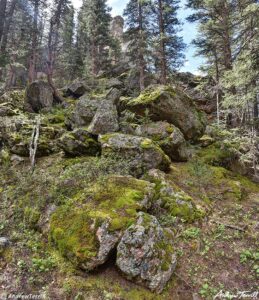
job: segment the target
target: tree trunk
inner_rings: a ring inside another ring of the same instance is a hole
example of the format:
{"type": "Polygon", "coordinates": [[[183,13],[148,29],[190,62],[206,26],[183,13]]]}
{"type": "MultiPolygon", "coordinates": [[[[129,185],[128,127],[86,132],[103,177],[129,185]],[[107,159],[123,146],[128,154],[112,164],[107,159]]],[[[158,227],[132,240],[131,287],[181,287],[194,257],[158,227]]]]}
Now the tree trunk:
{"type": "Polygon", "coordinates": [[[32,44],[31,55],[30,59],[29,68],[29,81],[30,83],[34,81],[36,78],[36,73],[37,47],[37,43],[38,27],[38,23],[39,5],[39,0],[35,0],[34,5],[34,14],[33,25],[32,44]]]}
{"type": "Polygon", "coordinates": [[[62,5],[63,5],[63,0],[60,0],[58,3],[57,8],[54,14],[51,19],[50,24],[48,43],[48,58],[46,70],[48,82],[52,89],[54,98],[57,103],[61,103],[63,102],[63,98],[62,98],[54,84],[53,79],[54,66],[56,58],[56,54],[58,41],[58,33],[60,25],[60,21],[62,5]]]}
{"type": "Polygon", "coordinates": [[[144,83],[145,77],[145,64],[144,55],[143,50],[144,52],[144,45],[143,47],[144,42],[143,31],[143,21],[142,8],[142,4],[139,0],[138,4],[139,20],[139,37],[140,41],[139,50],[139,79],[140,89],[141,91],[145,89],[145,81],[144,83]]]}
{"type": "Polygon", "coordinates": [[[165,43],[165,30],[164,26],[163,9],[163,0],[159,0],[159,23],[160,41],[160,66],[161,76],[160,80],[161,84],[166,84],[167,82],[167,66],[166,62],[165,43]]]}
{"type": "Polygon", "coordinates": [[[18,1],[19,0],[13,0],[11,3],[11,4],[6,20],[4,27],[1,43],[1,54],[4,54],[6,52],[6,48],[8,39],[8,35],[10,27],[12,22],[12,18],[15,10],[16,5],[18,1]]]}
{"type": "Polygon", "coordinates": [[[7,0],[0,0],[0,42],[1,44],[2,35],[3,37],[4,27],[6,14],[6,10],[7,0]]]}

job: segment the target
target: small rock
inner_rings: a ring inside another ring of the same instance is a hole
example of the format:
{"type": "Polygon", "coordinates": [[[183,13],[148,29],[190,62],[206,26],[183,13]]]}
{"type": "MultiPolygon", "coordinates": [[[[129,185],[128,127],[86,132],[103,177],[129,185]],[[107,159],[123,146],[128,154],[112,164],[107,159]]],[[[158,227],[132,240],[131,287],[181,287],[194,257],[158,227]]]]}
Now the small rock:
{"type": "Polygon", "coordinates": [[[3,248],[1,249],[7,248],[10,244],[10,242],[8,238],[6,237],[0,237],[0,249],[3,248]]]}

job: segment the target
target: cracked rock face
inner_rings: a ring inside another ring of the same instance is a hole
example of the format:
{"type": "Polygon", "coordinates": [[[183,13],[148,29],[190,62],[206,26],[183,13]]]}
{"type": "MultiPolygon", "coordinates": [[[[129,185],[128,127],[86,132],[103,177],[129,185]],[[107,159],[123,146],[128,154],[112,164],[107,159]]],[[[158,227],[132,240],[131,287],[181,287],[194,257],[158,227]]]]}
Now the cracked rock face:
{"type": "Polygon", "coordinates": [[[121,272],[125,274],[127,278],[142,284],[152,290],[152,291],[161,292],[170,278],[176,266],[176,256],[171,245],[171,240],[172,238],[170,234],[162,228],[155,217],[144,213],[140,213],[136,224],[129,227],[124,233],[117,247],[117,258],[116,263],[121,272]]]}
{"type": "Polygon", "coordinates": [[[136,136],[118,133],[113,133],[100,136],[99,141],[102,147],[102,155],[114,154],[113,155],[117,154],[128,162],[131,174],[138,176],[142,175],[145,171],[154,168],[162,169],[163,170],[167,170],[170,164],[170,160],[168,156],[164,153],[160,147],[153,143],[153,141],[149,139],[136,136]]]}

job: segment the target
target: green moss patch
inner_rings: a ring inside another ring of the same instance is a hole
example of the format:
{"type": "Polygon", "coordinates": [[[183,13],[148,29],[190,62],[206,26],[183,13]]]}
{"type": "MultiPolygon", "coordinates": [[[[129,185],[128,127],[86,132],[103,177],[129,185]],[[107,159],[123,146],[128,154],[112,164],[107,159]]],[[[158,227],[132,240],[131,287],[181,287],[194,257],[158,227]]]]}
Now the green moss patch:
{"type": "Polygon", "coordinates": [[[113,176],[106,179],[102,182],[94,185],[84,192],[84,196],[79,199],[74,199],[59,208],[53,215],[51,219],[50,239],[54,242],[61,254],[77,265],[87,262],[97,255],[99,246],[96,234],[97,229],[105,222],[109,222],[109,232],[113,232],[124,229],[131,225],[135,220],[138,211],[146,209],[148,205],[142,201],[152,197],[152,186],[148,182],[130,177],[113,176]]]}

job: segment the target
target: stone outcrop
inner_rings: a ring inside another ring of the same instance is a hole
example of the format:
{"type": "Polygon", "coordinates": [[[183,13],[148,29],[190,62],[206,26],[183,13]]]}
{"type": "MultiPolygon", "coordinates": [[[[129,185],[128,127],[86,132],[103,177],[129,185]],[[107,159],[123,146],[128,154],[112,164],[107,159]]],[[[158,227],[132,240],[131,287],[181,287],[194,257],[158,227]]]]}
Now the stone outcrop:
{"type": "Polygon", "coordinates": [[[95,140],[91,133],[83,129],[77,129],[72,132],[66,133],[58,140],[58,146],[64,151],[67,156],[79,156],[86,155],[95,156],[99,154],[100,152],[100,147],[99,143],[95,140]]]}
{"type": "Polygon", "coordinates": [[[113,155],[117,154],[123,159],[125,159],[128,163],[132,174],[137,176],[142,175],[145,171],[153,168],[157,168],[163,170],[167,170],[170,164],[170,160],[168,156],[164,153],[160,147],[153,143],[151,139],[135,136],[118,133],[109,134],[100,136],[99,140],[101,144],[102,148],[102,155],[113,155]]]}
{"type": "Polygon", "coordinates": [[[139,97],[133,99],[128,102],[128,108],[137,114],[144,115],[145,111],[149,112],[151,120],[156,121],[166,121],[178,127],[184,135],[187,140],[197,140],[204,133],[206,124],[205,115],[197,109],[191,99],[183,92],[170,86],[154,85],[149,87],[141,93],[139,97]]]}
{"type": "Polygon", "coordinates": [[[130,226],[124,233],[117,248],[117,256],[116,263],[121,272],[129,279],[144,285],[153,291],[161,292],[170,278],[176,266],[176,255],[172,246],[172,238],[171,234],[163,229],[162,228],[155,217],[141,212],[138,217],[136,224],[130,226]]]}
{"type": "Polygon", "coordinates": [[[159,122],[155,122],[149,123],[142,125],[138,125],[135,131],[136,135],[150,138],[159,145],[164,152],[173,160],[178,161],[186,161],[188,158],[188,151],[187,144],[182,133],[178,128],[171,124],[165,121],[161,121],[159,122]]]}

